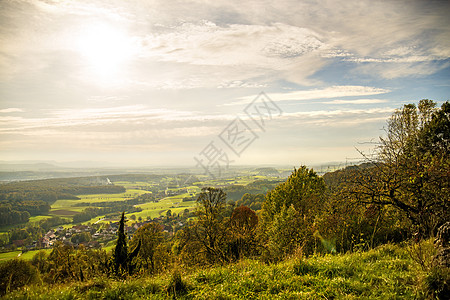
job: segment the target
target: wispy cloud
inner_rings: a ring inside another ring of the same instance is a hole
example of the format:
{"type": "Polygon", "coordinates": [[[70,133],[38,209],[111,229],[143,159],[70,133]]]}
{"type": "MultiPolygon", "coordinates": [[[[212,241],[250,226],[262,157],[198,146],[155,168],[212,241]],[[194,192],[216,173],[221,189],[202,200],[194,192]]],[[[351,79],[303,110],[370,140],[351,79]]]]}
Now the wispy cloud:
{"type": "Polygon", "coordinates": [[[371,76],[376,75],[382,78],[391,79],[410,77],[421,77],[434,74],[437,72],[447,68],[450,66],[450,59],[442,61],[427,61],[415,63],[413,62],[407,62],[391,64],[392,63],[370,63],[359,65],[355,68],[355,72],[362,74],[370,74],[371,76]]]}
{"type": "Polygon", "coordinates": [[[25,110],[18,108],[8,108],[4,109],[0,109],[0,113],[11,113],[18,112],[22,112],[25,110]]]}
{"type": "Polygon", "coordinates": [[[372,104],[385,103],[389,101],[386,99],[354,99],[352,100],[335,100],[322,102],[322,103],[327,104],[372,104]]]}
{"type": "Polygon", "coordinates": [[[318,110],[310,111],[301,111],[289,113],[285,113],[278,119],[286,121],[294,127],[301,125],[306,125],[313,128],[320,128],[325,127],[330,128],[339,127],[348,127],[370,123],[382,123],[394,110],[394,108],[387,107],[383,108],[359,109],[318,110]]]}
{"type": "Polygon", "coordinates": [[[173,131],[178,130],[179,135],[183,135],[184,129],[198,126],[202,124],[211,126],[210,122],[225,121],[232,120],[235,116],[231,115],[217,114],[203,114],[193,111],[186,111],[163,109],[152,109],[146,106],[138,105],[89,109],[60,109],[45,111],[46,117],[24,117],[0,116],[0,133],[18,133],[39,134],[51,132],[65,131],[68,127],[73,131],[85,131],[91,129],[95,132],[120,131],[138,128],[142,130],[151,127],[161,131],[168,129],[173,131]]]}
{"type": "MultiPolygon", "coordinates": [[[[274,101],[300,101],[307,100],[322,99],[344,97],[364,96],[389,93],[391,90],[380,88],[371,87],[365,86],[332,86],[327,88],[307,90],[286,92],[287,93],[271,93],[270,98],[274,101]]],[[[247,96],[243,97],[238,101],[227,104],[225,105],[241,105],[249,103],[254,100],[254,96],[247,96]]]]}

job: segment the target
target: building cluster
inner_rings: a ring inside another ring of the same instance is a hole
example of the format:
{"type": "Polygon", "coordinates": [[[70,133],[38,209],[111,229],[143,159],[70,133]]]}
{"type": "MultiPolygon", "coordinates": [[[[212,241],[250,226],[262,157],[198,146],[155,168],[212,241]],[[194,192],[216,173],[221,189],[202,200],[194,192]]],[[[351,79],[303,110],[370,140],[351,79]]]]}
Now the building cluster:
{"type": "MultiPolygon", "coordinates": [[[[39,241],[35,241],[28,248],[50,248],[58,241],[75,247],[81,244],[89,248],[99,248],[103,244],[116,239],[119,226],[119,222],[109,222],[99,228],[94,228],[101,226],[76,225],[71,228],[58,227],[54,230],[49,230],[39,241]]],[[[163,217],[153,219],[141,222],[136,222],[129,226],[125,226],[125,231],[129,240],[131,239],[136,231],[141,227],[150,222],[158,222],[161,226],[162,231],[168,234],[173,234],[175,228],[178,229],[184,226],[183,222],[178,222],[174,225],[168,225],[163,223],[163,217]]]]}

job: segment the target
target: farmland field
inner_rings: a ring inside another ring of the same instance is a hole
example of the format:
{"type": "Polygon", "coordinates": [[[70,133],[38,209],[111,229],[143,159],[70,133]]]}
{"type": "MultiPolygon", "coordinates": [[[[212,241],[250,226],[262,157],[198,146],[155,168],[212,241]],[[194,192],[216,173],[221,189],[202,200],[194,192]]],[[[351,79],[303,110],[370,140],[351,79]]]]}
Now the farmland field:
{"type": "MultiPolygon", "coordinates": [[[[62,217],[70,217],[80,212],[89,207],[97,207],[95,203],[106,202],[117,202],[132,199],[140,195],[152,193],[146,190],[156,184],[152,182],[138,182],[118,181],[113,184],[123,186],[127,189],[124,193],[114,194],[104,194],[78,195],[79,200],[67,199],[58,200],[51,205],[50,215],[62,217]],[[78,206],[79,203],[86,203],[86,206],[78,206]]],[[[197,186],[193,185],[191,186],[175,188],[168,188],[164,191],[175,193],[180,190],[184,190],[190,192],[178,195],[165,197],[156,202],[153,201],[136,205],[142,209],[142,212],[126,213],[128,219],[134,214],[137,220],[140,216],[144,221],[148,218],[155,218],[164,215],[169,209],[176,214],[181,213],[186,209],[192,209],[195,205],[195,201],[181,201],[186,197],[192,197],[202,190],[197,186]]],[[[99,222],[108,222],[112,220],[105,218],[104,214],[93,218],[87,221],[83,222],[83,224],[99,222]]],[[[63,227],[70,227],[74,224],[68,224],[63,227]]],[[[36,221],[40,219],[36,216],[36,221]]],[[[40,218],[44,218],[42,215],[40,218]]]]}
{"type": "Polygon", "coordinates": [[[173,196],[161,199],[159,202],[151,202],[143,204],[137,205],[139,207],[143,209],[143,211],[138,213],[133,213],[137,217],[141,217],[145,219],[149,216],[152,218],[158,217],[162,215],[169,210],[173,213],[182,213],[186,209],[192,209],[195,205],[195,201],[190,201],[182,202],[183,197],[189,197],[189,194],[180,194],[182,195],[173,196]]]}
{"type": "Polygon", "coordinates": [[[10,252],[0,253],[0,261],[5,260],[7,260],[15,258],[19,258],[19,257],[26,260],[31,260],[36,253],[40,251],[44,251],[48,254],[53,250],[51,249],[46,249],[42,250],[36,250],[28,251],[22,254],[22,251],[14,251],[10,252]]]}
{"type": "Polygon", "coordinates": [[[50,214],[53,215],[63,217],[73,216],[77,213],[81,212],[86,208],[90,206],[92,207],[96,207],[95,204],[101,202],[114,202],[127,200],[138,196],[142,194],[148,193],[147,191],[135,189],[127,189],[126,192],[117,194],[103,194],[83,195],[79,195],[80,200],[58,200],[51,205],[51,209],[50,214]],[[89,203],[89,206],[75,206],[80,203],[89,203]]]}

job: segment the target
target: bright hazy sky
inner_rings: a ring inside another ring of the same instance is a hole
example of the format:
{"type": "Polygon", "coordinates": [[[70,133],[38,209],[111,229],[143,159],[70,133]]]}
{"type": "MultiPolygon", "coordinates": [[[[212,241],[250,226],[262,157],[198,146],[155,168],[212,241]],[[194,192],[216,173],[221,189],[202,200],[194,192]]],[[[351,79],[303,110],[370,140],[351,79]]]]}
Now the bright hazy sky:
{"type": "Polygon", "coordinates": [[[206,163],[206,155],[222,158],[225,153],[230,164],[285,164],[295,166],[347,160],[359,156],[354,147],[365,148],[366,143],[382,135],[386,119],[395,108],[426,98],[442,103],[450,98],[450,6],[448,1],[377,1],[371,0],[319,1],[243,1],[217,0],[175,1],[165,0],[147,1],[131,0],[102,1],[2,0],[0,4],[0,160],[89,161],[109,162],[113,165],[196,165],[195,157],[206,163]],[[266,116],[262,128],[245,113],[245,107],[262,92],[272,100],[266,102],[280,110],[266,116]],[[248,135],[232,140],[240,148],[235,153],[224,143],[236,122],[248,135]]]}

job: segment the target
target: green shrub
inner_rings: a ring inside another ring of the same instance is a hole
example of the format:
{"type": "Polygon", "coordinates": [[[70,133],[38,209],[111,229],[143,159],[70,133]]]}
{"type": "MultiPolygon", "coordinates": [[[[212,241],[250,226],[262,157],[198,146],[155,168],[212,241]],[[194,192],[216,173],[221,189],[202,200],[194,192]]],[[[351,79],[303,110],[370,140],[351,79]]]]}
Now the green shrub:
{"type": "Polygon", "coordinates": [[[448,299],[450,293],[450,289],[449,285],[450,281],[450,269],[442,267],[433,267],[425,278],[425,291],[428,296],[437,299],[448,299]]]}
{"type": "Polygon", "coordinates": [[[318,271],[317,267],[316,267],[310,263],[304,260],[299,260],[301,261],[296,262],[293,267],[293,272],[296,276],[297,275],[316,274],[318,271]]]}
{"type": "Polygon", "coordinates": [[[188,289],[187,290],[187,286],[183,281],[180,273],[178,270],[174,270],[171,277],[168,285],[166,288],[166,292],[174,298],[178,297],[176,296],[178,295],[182,295],[186,293],[188,289]]]}
{"type": "Polygon", "coordinates": [[[19,288],[23,286],[40,282],[39,274],[37,270],[30,262],[19,259],[12,259],[0,264],[0,295],[3,295],[8,292],[19,288]]]}

